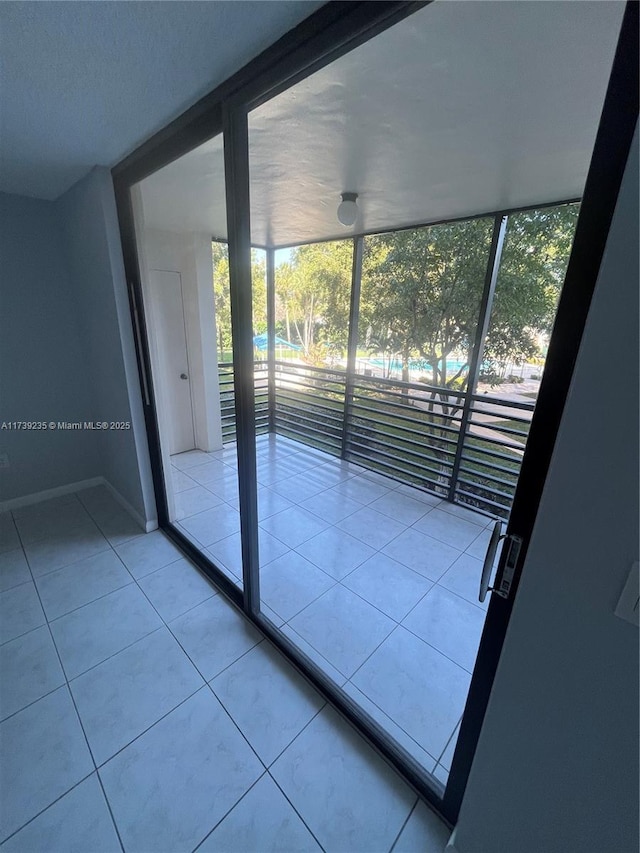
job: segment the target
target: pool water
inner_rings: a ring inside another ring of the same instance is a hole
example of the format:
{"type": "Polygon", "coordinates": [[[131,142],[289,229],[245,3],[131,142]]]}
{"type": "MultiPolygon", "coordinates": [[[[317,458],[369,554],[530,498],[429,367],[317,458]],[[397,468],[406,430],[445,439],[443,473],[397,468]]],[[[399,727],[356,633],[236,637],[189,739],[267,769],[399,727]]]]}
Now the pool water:
{"type": "MultiPolygon", "coordinates": [[[[394,371],[402,371],[402,362],[397,359],[392,360],[390,365],[388,360],[377,358],[368,359],[368,364],[377,367],[389,368],[394,371]]],[[[423,370],[431,372],[431,367],[426,365],[422,360],[409,359],[409,370],[423,370]]],[[[447,368],[447,372],[456,372],[465,366],[467,366],[467,362],[452,360],[446,362],[447,368]]]]}

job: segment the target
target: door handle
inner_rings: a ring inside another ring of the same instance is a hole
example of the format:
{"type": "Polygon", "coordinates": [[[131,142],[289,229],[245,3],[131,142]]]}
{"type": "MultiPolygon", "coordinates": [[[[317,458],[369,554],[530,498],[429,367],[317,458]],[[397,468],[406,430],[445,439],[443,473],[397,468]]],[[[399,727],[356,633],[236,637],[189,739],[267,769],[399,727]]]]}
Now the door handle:
{"type": "Polygon", "coordinates": [[[180,375],[180,379],[182,380],[186,380],[188,379],[188,375],[185,373],[181,373],[180,375]]]}
{"type": "Polygon", "coordinates": [[[480,582],[479,596],[478,597],[480,602],[484,602],[488,591],[490,590],[489,583],[492,569],[496,554],[500,541],[504,538],[501,534],[502,528],[502,521],[496,521],[493,530],[484,560],[480,582]]]}
{"type": "Polygon", "coordinates": [[[484,560],[480,583],[479,601],[484,602],[488,591],[493,591],[502,598],[508,598],[511,588],[516,566],[522,543],[522,538],[514,534],[503,535],[501,532],[502,528],[502,522],[496,520],[484,560]],[[498,572],[495,586],[489,587],[490,577],[498,546],[503,539],[509,539],[508,552],[506,558],[501,564],[502,570],[498,572]]]}

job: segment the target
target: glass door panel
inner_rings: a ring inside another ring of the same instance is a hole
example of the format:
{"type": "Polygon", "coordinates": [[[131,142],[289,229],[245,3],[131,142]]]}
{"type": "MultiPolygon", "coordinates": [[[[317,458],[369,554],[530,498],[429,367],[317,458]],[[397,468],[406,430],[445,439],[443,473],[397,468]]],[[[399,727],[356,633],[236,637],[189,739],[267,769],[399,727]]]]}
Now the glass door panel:
{"type": "MultiPolygon", "coordinates": [[[[507,518],[535,398],[517,395],[517,383],[540,381],[542,351],[552,323],[575,226],[576,205],[500,215],[482,212],[522,207],[543,192],[558,199],[558,184],[531,185],[524,169],[505,195],[499,143],[487,134],[490,113],[500,124],[494,86],[478,79],[465,63],[451,65],[436,32],[450,42],[461,25],[460,8],[435,4],[420,11],[254,109],[248,116],[252,240],[273,253],[272,314],[268,335],[269,433],[258,442],[261,611],[334,682],[437,787],[446,785],[489,605],[477,595],[494,520],[507,518]],[[508,379],[505,398],[495,396],[496,386],[508,379]]],[[[493,38],[485,20],[473,14],[480,42],[493,38]]],[[[526,43],[526,21],[513,19],[514,30],[526,43]]],[[[492,55],[498,66],[510,58],[492,55]]],[[[543,65],[527,72],[544,75],[543,65]]]]}
{"type": "Polygon", "coordinates": [[[222,136],[215,137],[131,187],[145,311],[169,520],[236,585],[242,587],[242,563],[240,551],[239,497],[235,432],[233,336],[231,331],[224,168],[222,136]]]}

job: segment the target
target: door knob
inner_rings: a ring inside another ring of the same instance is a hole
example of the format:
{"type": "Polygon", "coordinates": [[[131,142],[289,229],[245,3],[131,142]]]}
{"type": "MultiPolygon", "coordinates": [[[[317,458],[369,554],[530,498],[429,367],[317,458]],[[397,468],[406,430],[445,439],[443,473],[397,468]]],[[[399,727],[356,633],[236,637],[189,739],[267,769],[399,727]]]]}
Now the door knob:
{"type": "Polygon", "coordinates": [[[186,380],[188,379],[188,375],[185,373],[181,373],[180,375],[180,379],[182,380],[186,380]]]}

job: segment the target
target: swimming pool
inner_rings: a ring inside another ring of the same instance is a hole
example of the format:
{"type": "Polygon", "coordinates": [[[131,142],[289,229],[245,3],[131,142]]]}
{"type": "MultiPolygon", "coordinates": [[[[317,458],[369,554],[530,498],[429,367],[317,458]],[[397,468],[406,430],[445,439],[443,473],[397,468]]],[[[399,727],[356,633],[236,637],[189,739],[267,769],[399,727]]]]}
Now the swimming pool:
{"type": "MultiPolygon", "coordinates": [[[[393,359],[390,364],[388,359],[370,358],[366,362],[374,367],[390,369],[393,371],[402,371],[402,362],[397,359],[393,359]]],[[[416,359],[409,359],[409,370],[419,370],[431,372],[432,368],[422,360],[416,359]]],[[[467,365],[467,362],[456,360],[446,360],[447,372],[456,372],[467,365]]]]}

